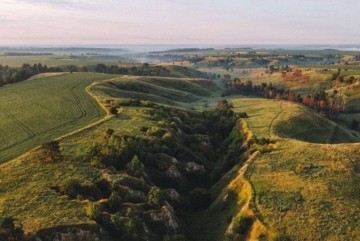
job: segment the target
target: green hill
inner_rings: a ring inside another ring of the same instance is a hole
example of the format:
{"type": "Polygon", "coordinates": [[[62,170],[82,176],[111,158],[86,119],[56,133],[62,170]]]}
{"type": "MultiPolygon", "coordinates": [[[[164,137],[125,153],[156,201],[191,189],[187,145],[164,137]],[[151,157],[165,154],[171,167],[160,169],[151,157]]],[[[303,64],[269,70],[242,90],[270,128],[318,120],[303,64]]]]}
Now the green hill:
{"type": "Polygon", "coordinates": [[[46,141],[56,138],[99,120],[105,116],[105,112],[100,108],[95,99],[88,94],[85,88],[93,82],[99,80],[114,78],[115,76],[91,73],[64,73],[57,75],[46,75],[34,76],[32,79],[0,88],[0,162],[5,162],[41,144],[46,141]]]}
{"type": "MultiPolygon", "coordinates": [[[[320,116],[306,107],[290,102],[232,96],[233,114],[228,103],[220,100],[217,85],[205,79],[118,76],[67,74],[55,76],[40,76],[23,84],[40,81],[41,85],[25,85],[29,88],[39,88],[30,96],[40,96],[42,85],[53,86],[47,96],[58,97],[68,107],[74,105],[74,97],[66,94],[71,84],[82,83],[77,93],[83,93],[80,103],[91,98],[83,89],[94,81],[88,89],[105,108],[116,107],[119,113],[104,121],[62,138],[58,142],[47,143],[21,157],[0,166],[0,216],[11,216],[22,226],[27,237],[49,239],[59,236],[67,237],[71,240],[112,240],[111,236],[128,240],[189,240],[200,241],[249,240],[355,240],[359,235],[359,185],[359,147],[358,140],[346,129],[320,116]],[[212,110],[201,113],[191,110],[191,106],[206,110],[203,101],[207,101],[212,110]],[[238,119],[236,114],[245,112],[249,118],[238,119]]],[[[16,127],[25,130],[24,122],[19,123],[15,121],[16,127]]],[[[88,111],[100,110],[95,104],[88,111]]],[[[5,91],[14,85],[0,90],[5,91]]],[[[60,105],[52,100],[53,105],[60,105]]]]}
{"type": "Polygon", "coordinates": [[[142,100],[169,105],[184,107],[193,102],[199,101],[205,98],[209,98],[215,94],[220,94],[219,90],[220,90],[214,82],[204,79],[175,78],[159,77],[139,77],[125,76],[120,78],[100,82],[91,86],[90,90],[95,92],[98,95],[104,99],[104,101],[109,100],[132,98],[136,98],[142,100]]]}

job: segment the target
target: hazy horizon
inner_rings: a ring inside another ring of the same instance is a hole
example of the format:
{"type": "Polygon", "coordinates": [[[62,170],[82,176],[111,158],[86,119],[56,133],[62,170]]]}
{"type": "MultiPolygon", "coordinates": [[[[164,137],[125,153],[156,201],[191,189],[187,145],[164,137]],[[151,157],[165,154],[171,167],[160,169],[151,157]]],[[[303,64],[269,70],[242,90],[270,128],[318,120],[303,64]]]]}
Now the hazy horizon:
{"type": "Polygon", "coordinates": [[[202,1],[198,0],[140,0],[136,1],[126,0],[119,1],[109,0],[98,1],[72,0],[1,0],[0,5],[0,45],[6,46],[61,45],[176,45],[259,45],[267,44],[272,45],[320,45],[359,44],[360,32],[356,31],[360,16],[356,13],[360,6],[360,2],[353,0],[321,0],[317,1],[303,0],[277,0],[271,1],[255,0],[229,0],[220,2],[215,0],[202,1]]]}

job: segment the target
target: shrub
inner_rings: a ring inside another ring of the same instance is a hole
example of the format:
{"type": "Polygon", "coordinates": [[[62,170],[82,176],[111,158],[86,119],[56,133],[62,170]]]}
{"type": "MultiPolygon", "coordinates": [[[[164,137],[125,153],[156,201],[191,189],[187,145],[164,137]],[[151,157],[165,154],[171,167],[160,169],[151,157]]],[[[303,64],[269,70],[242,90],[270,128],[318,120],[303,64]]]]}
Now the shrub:
{"type": "Polygon", "coordinates": [[[138,177],[140,177],[142,172],[142,165],[138,157],[138,156],[135,155],[132,159],[127,165],[128,173],[131,175],[138,177]]]}
{"type": "Polygon", "coordinates": [[[101,212],[101,207],[97,204],[91,204],[87,207],[86,211],[87,215],[93,220],[98,221],[100,220],[102,211],[101,212]]]}
{"type": "Polygon", "coordinates": [[[238,117],[241,118],[249,118],[247,113],[245,112],[240,112],[239,114],[238,112],[238,117]]]}
{"type": "Polygon", "coordinates": [[[124,197],[122,196],[117,192],[113,192],[110,196],[108,200],[108,203],[110,210],[115,211],[117,211],[120,206],[123,202],[124,201],[124,197]]]}
{"type": "Polygon", "coordinates": [[[115,116],[118,114],[118,109],[117,108],[112,106],[112,108],[111,106],[109,111],[110,113],[111,114],[115,116]]]}
{"type": "Polygon", "coordinates": [[[99,179],[95,181],[96,188],[97,187],[101,192],[102,198],[106,198],[110,196],[112,191],[112,186],[110,182],[108,180],[104,179],[99,179]]]}
{"type": "Polygon", "coordinates": [[[81,190],[81,183],[76,179],[71,179],[66,182],[65,182],[61,188],[61,190],[63,193],[71,198],[76,198],[77,195],[80,194],[81,190]]]}
{"type": "Polygon", "coordinates": [[[111,137],[114,133],[115,131],[114,130],[109,128],[108,130],[107,128],[106,135],[107,137],[111,137]]]}
{"type": "Polygon", "coordinates": [[[117,213],[113,215],[111,215],[110,222],[111,226],[112,226],[114,231],[118,234],[120,234],[121,240],[126,240],[131,241],[140,240],[139,233],[141,233],[139,229],[141,225],[137,216],[133,213],[129,214],[126,216],[122,216],[121,213],[117,213]]]}
{"type": "Polygon", "coordinates": [[[151,127],[146,131],[146,135],[149,136],[154,136],[159,137],[163,136],[166,132],[167,131],[158,127],[151,127]]]}
{"type": "Polygon", "coordinates": [[[151,188],[147,196],[147,201],[148,205],[153,206],[160,206],[161,202],[161,192],[160,188],[156,187],[151,187],[151,188]]]}
{"type": "Polygon", "coordinates": [[[43,143],[42,146],[41,146],[45,156],[46,160],[46,161],[51,162],[59,160],[62,158],[60,148],[59,142],[57,141],[51,141],[49,142],[43,143]]]}

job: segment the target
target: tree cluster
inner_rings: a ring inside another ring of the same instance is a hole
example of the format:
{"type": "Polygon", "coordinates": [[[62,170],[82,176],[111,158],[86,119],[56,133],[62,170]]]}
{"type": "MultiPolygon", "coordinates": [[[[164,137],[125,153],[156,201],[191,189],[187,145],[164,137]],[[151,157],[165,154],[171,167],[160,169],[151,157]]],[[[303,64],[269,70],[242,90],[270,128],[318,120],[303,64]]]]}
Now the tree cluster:
{"type": "Polygon", "coordinates": [[[12,68],[6,65],[4,66],[0,65],[0,86],[7,84],[9,84],[19,82],[27,79],[35,75],[40,73],[55,72],[60,72],[64,71],[60,68],[56,67],[48,67],[39,63],[40,64],[29,65],[31,64],[24,64],[19,68],[12,68]]]}

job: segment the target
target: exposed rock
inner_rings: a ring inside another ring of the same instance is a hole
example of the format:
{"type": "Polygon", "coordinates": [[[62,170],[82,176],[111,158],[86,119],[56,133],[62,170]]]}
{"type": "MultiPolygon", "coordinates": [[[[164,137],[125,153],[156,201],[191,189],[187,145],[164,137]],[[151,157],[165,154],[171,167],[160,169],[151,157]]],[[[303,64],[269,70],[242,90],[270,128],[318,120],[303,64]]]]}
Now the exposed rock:
{"type": "Polygon", "coordinates": [[[170,232],[178,232],[179,228],[179,225],[176,216],[172,207],[167,203],[165,204],[167,205],[162,206],[160,210],[154,211],[150,211],[149,215],[150,215],[151,220],[155,222],[159,222],[163,224],[170,232]]]}
{"type": "Polygon", "coordinates": [[[174,119],[178,124],[181,124],[182,122],[182,120],[177,116],[175,116],[174,119]]]}
{"type": "Polygon", "coordinates": [[[178,182],[181,182],[184,178],[177,168],[176,166],[172,166],[166,171],[166,175],[172,179],[178,182]]]}
{"type": "Polygon", "coordinates": [[[204,174],[206,171],[204,166],[202,165],[200,165],[194,162],[189,162],[185,164],[185,169],[188,173],[193,174],[204,174]]]}
{"type": "Polygon", "coordinates": [[[168,200],[178,204],[182,204],[184,201],[184,200],[178,192],[174,189],[165,189],[167,190],[163,190],[165,197],[165,199],[169,199],[168,200]]]}
{"type": "Polygon", "coordinates": [[[160,171],[164,171],[168,169],[172,166],[178,163],[178,160],[175,158],[164,153],[156,153],[158,154],[154,154],[152,158],[155,160],[155,164],[157,169],[160,171]]]}

